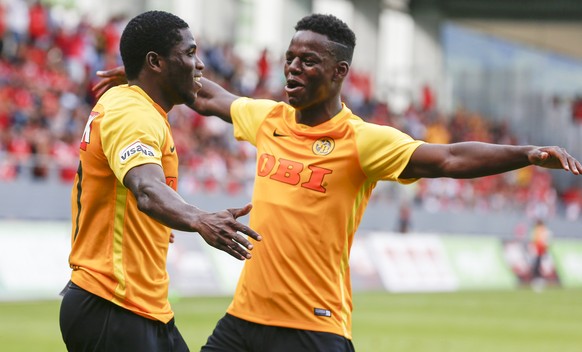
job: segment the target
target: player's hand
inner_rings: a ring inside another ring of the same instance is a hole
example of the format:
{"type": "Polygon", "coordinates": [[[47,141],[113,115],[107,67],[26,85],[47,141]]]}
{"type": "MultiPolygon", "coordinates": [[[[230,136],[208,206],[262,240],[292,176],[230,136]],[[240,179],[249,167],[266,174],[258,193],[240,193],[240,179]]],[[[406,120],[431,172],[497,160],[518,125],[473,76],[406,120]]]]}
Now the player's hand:
{"type": "Polygon", "coordinates": [[[251,259],[250,251],[254,247],[251,243],[243,234],[249,236],[259,242],[262,238],[260,235],[247,226],[237,221],[236,219],[249,213],[252,207],[252,204],[248,204],[242,208],[234,208],[212,213],[205,213],[200,216],[198,232],[208,244],[227,253],[240,260],[251,259]]]}
{"type": "Polygon", "coordinates": [[[103,94],[110,88],[123,84],[127,83],[127,79],[125,74],[125,70],[124,66],[119,66],[112,69],[103,71],[97,71],[96,75],[102,79],[93,86],[92,90],[95,95],[97,99],[103,94]]]}
{"type": "Polygon", "coordinates": [[[169,243],[174,243],[175,239],[175,236],[173,232],[171,233],[170,234],[169,243]]]}
{"type": "Polygon", "coordinates": [[[550,147],[542,147],[534,149],[528,156],[529,160],[533,165],[553,169],[562,169],[566,171],[569,171],[578,176],[582,170],[582,164],[572,156],[563,148],[555,146],[550,147]]]}

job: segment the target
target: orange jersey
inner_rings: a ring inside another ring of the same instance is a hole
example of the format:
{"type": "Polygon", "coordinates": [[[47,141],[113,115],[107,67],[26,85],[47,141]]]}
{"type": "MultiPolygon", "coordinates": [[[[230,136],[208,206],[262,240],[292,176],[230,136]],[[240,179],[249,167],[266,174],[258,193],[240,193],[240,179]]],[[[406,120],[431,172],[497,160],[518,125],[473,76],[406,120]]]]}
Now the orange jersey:
{"type": "Polygon", "coordinates": [[[249,226],[263,236],[263,240],[255,245],[252,259],[245,263],[228,313],[243,319],[261,324],[333,333],[351,339],[352,303],[349,258],[352,241],[374,187],[379,179],[409,183],[416,181],[399,179],[413,152],[422,143],[393,128],[366,123],[345,107],[329,121],[314,127],[298,124],[295,120],[295,110],[289,105],[268,100],[238,98],[231,107],[235,138],[250,142],[257,147],[257,165],[249,226]]]}
{"type": "Polygon", "coordinates": [[[178,161],[166,113],[138,87],[125,85],[111,89],[103,95],[92,111],[84,131],[80,147],[80,163],[72,191],[72,248],[69,260],[72,270],[72,281],[81,287],[122,307],[148,318],[167,322],[174,316],[167,298],[169,280],[166,268],[166,260],[171,230],[138,210],[135,197],[123,184],[124,177],[131,168],[148,163],[159,164],[162,168],[169,186],[177,189],[178,161]]]}

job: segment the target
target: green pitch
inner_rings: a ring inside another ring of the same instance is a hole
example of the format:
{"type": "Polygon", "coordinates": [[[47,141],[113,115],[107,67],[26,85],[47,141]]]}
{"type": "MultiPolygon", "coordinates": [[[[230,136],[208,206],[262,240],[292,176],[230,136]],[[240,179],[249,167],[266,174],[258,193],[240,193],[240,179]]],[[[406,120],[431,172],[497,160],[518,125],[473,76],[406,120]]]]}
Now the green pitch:
{"type": "MultiPolygon", "coordinates": [[[[506,292],[477,292],[414,294],[360,293],[355,296],[354,323],[354,344],[358,352],[528,352],[582,352],[582,290],[547,289],[539,294],[526,289],[506,292]]],[[[0,303],[0,350],[7,352],[28,352],[32,351],[55,352],[65,351],[60,335],[58,324],[59,300],[48,302],[0,303]]],[[[230,298],[225,297],[180,299],[173,302],[177,324],[192,350],[197,351],[211,332],[216,321],[223,315],[230,298]]]]}

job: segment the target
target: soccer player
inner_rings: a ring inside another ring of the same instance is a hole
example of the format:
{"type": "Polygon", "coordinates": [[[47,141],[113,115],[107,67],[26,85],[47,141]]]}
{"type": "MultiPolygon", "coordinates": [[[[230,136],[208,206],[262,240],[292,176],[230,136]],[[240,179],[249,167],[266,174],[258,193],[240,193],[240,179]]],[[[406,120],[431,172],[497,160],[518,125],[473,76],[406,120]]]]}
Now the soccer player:
{"type": "Polygon", "coordinates": [[[168,277],[166,262],[172,228],[184,231],[198,232],[206,242],[240,260],[249,259],[252,245],[244,235],[260,241],[257,233],[235,219],[250,212],[251,206],[215,212],[206,212],[184,201],[176,192],[178,179],[178,159],[166,113],[176,104],[192,104],[201,86],[200,81],[204,65],[197,55],[197,45],[185,21],[167,12],[150,11],[133,18],[124,30],[121,38],[120,49],[129,84],[113,88],[101,97],[91,112],[80,143],[80,161],[72,192],[72,247],[69,259],[72,275],[61,304],[60,325],[63,339],[69,351],[129,351],[152,352],[189,351],[174,322],[174,314],[168,301],[168,277]]]}
{"type": "MultiPolygon", "coordinates": [[[[472,178],[500,173],[531,165],[565,170],[579,176],[582,165],[560,147],[513,146],[471,142],[448,144],[431,144],[416,140],[394,128],[365,122],[341,102],[341,87],[349,71],[356,40],[354,33],[344,22],[331,15],[313,14],[300,20],[287,50],[284,70],[288,103],[234,96],[215,83],[205,80],[193,108],[204,115],[214,115],[234,125],[234,137],[256,145],[257,157],[250,226],[263,235],[262,245],[255,248],[253,260],[245,262],[233,299],[224,317],[220,319],[201,351],[294,351],[353,351],[351,326],[352,320],[352,299],[349,258],[353,238],[376,182],[386,180],[408,184],[424,177],[472,178]]],[[[122,67],[101,73],[103,80],[95,87],[97,92],[117,83],[122,77],[122,67]]]]}

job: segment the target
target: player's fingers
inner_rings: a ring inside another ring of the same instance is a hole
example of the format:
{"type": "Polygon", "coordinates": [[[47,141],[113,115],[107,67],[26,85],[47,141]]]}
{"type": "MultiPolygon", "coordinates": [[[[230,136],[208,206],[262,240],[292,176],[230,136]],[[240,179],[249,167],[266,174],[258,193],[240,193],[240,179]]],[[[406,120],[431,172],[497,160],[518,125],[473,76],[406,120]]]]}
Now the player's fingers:
{"type": "Polygon", "coordinates": [[[578,171],[576,164],[577,161],[564,149],[566,148],[559,148],[557,154],[563,169],[567,171],[571,171],[576,174],[578,171]]]}
{"type": "Polygon", "coordinates": [[[239,208],[231,208],[227,209],[233,216],[235,219],[239,217],[247,215],[251,210],[252,209],[252,205],[253,204],[249,203],[244,206],[245,207],[239,208]]]}
{"type": "Polygon", "coordinates": [[[251,254],[247,249],[236,242],[234,242],[234,244],[230,247],[245,259],[251,259],[252,255],[251,254]]]}
{"type": "Polygon", "coordinates": [[[214,238],[209,244],[216,248],[224,251],[236,258],[242,260],[251,258],[251,256],[247,249],[247,248],[252,249],[252,244],[245,238],[241,235],[236,232],[227,231],[223,231],[221,235],[214,238]]]}
{"type": "Polygon", "coordinates": [[[98,82],[92,87],[92,91],[97,95],[99,96],[103,94],[109,87],[115,85],[115,79],[113,78],[104,78],[98,82]]]}
{"type": "MultiPolygon", "coordinates": [[[[244,236],[240,235],[240,233],[241,233],[250,237],[258,241],[262,241],[262,236],[249,227],[239,222],[236,222],[233,227],[233,228],[236,232],[233,238],[236,238],[238,243],[249,243],[244,236]],[[242,242],[238,240],[239,238],[244,240],[246,242],[242,242]]],[[[248,248],[247,244],[244,246],[248,248]]]]}
{"type": "MultiPolygon", "coordinates": [[[[232,240],[238,244],[246,249],[251,250],[253,249],[253,244],[244,236],[237,232],[233,235],[232,240]]],[[[262,239],[261,236],[256,233],[248,228],[244,230],[253,234],[247,235],[259,241],[262,239]]]]}
{"type": "Polygon", "coordinates": [[[582,166],[579,161],[574,158],[570,156],[568,159],[568,162],[570,166],[570,170],[573,174],[578,175],[580,175],[580,173],[582,170],[582,166]]]}
{"type": "Polygon", "coordinates": [[[102,79],[96,83],[92,88],[92,92],[93,90],[94,92],[99,90],[102,89],[105,83],[103,82],[106,80],[102,79]]]}
{"type": "Polygon", "coordinates": [[[228,244],[224,245],[221,249],[229,254],[235,258],[240,260],[251,259],[251,254],[245,249],[235,242],[233,241],[228,244]]]}
{"type": "Polygon", "coordinates": [[[104,85],[102,81],[100,81],[92,87],[92,91],[96,96],[100,96],[103,92],[104,85]]]}
{"type": "Polygon", "coordinates": [[[570,170],[570,168],[568,158],[569,156],[567,152],[562,148],[557,148],[557,149],[551,156],[556,158],[558,159],[561,166],[564,170],[570,170]]]}
{"type": "Polygon", "coordinates": [[[262,236],[249,227],[243,225],[238,231],[258,241],[260,241],[262,240],[262,236]]]}
{"type": "Polygon", "coordinates": [[[125,72],[122,65],[114,68],[106,70],[100,70],[96,71],[96,75],[103,78],[112,77],[123,75],[125,75],[125,72]]]}
{"type": "Polygon", "coordinates": [[[535,155],[535,159],[532,163],[539,166],[548,168],[557,169],[563,169],[569,172],[570,168],[569,160],[570,156],[563,148],[557,147],[546,147],[538,149],[535,155]]]}
{"type": "Polygon", "coordinates": [[[103,78],[111,76],[110,72],[112,71],[110,70],[98,70],[97,72],[96,70],[96,75],[103,78]]]}

